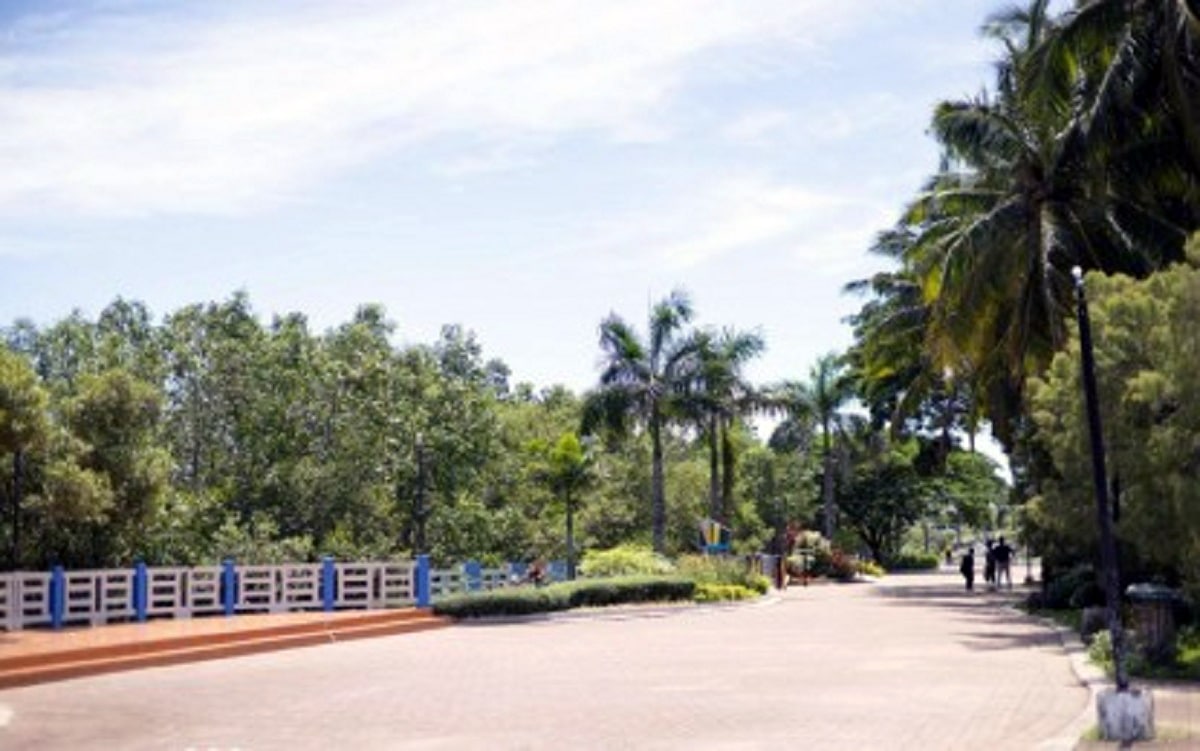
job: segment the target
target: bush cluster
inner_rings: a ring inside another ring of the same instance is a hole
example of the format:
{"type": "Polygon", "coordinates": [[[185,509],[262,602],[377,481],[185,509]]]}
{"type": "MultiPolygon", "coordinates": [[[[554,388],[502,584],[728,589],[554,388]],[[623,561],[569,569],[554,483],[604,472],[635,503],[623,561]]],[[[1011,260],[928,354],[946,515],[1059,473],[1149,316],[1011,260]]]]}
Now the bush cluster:
{"type": "Polygon", "coordinates": [[[759,595],[767,593],[771,581],[765,576],[752,572],[746,562],[741,558],[691,555],[682,557],[677,561],[676,570],[679,575],[691,579],[699,586],[708,585],[725,585],[741,587],[759,595]]]}
{"type": "MultiPolygon", "coordinates": [[[[818,548],[813,556],[809,559],[807,574],[812,577],[824,577],[842,581],[850,581],[854,580],[858,572],[856,561],[837,548],[827,549],[818,548]]],[[[789,575],[798,577],[803,574],[803,562],[801,556],[794,556],[788,559],[788,569],[789,575]]]]}
{"type": "Polygon", "coordinates": [[[934,570],[938,568],[940,564],[939,556],[934,553],[899,553],[889,559],[886,563],[886,570],[893,571],[934,570]]]}
{"type": "Polygon", "coordinates": [[[864,575],[878,578],[886,575],[886,569],[873,561],[867,560],[860,560],[856,565],[857,572],[864,575]]]}
{"type": "Polygon", "coordinates": [[[1089,564],[1080,564],[1060,573],[1047,581],[1042,591],[1030,597],[1030,603],[1033,607],[1055,610],[1066,609],[1072,607],[1084,607],[1103,603],[1103,591],[1098,587],[1094,568],[1089,564]]]}
{"type": "Polygon", "coordinates": [[[589,550],[584,556],[579,568],[581,575],[588,578],[605,578],[629,576],[644,576],[669,574],[674,571],[674,567],[669,560],[645,546],[628,544],[618,546],[605,550],[589,550]]]}
{"type": "Polygon", "coordinates": [[[519,587],[450,596],[435,603],[433,609],[436,614],[459,618],[529,614],[560,611],[578,607],[592,607],[641,602],[657,602],[691,600],[697,586],[692,580],[679,577],[628,577],[612,579],[582,580],[557,584],[545,587],[519,587]]]}
{"type": "Polygon", "coordinates": [[[696,588],[694,599],[698,602],[720,602],[752,599],[761,595],[762,593],[744,586],[733,584],[699,583],[696,588]]]}

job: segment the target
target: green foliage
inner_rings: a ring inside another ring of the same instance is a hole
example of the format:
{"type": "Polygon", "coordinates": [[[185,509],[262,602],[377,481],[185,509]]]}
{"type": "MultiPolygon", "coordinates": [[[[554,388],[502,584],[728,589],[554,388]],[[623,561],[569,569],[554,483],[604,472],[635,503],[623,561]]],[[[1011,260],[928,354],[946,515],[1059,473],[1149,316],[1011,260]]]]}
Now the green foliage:
{"type": "Polygon", "coordinates": [[[696,602],[704,603],[709,602],[722,602],[754,599],[762,594],[758,591],[741,585],[733,584],[699,583],[696,587],[694,598],[696,602]]]}
{"type": "Polygon", "coordinates": [[[861,560],[856,563],[856,570],[858,574],[879,578],[885,576],[887,572],[884,567],[872,561],[865,560],[861,560]]]}
{"type": "Polygon", "coordinates": [[[628,603],[682,601],[692,599],[696,586],[691,580],[675,577],[625,577],[608,579],[586,580],[556,584],[545,587],[522,587],[456,595],[442,599],[434,604],[434,613],[460,618],[514,615],[559,611],[580,607],[601,607],[628,603]]]}
{"type": "MultiPolygon", "coordinates": [[[[1200,351],[1200,332],[1194,323],[1200,313],[1200,270],[1182,264],[1143,280],[1089,274],[1087,281],[1094,336],[1100,403],[1111,477],[1120,477],[1121,522],[1117,526],[1126,566],[1140,566],[1143,576],[1165,572],[1169,576],[1179,576],[1192,594],[1200,592],[1200,491],[1194,480],[1195,436],[1200,434],[1200,382],[1193,353],[1200,351]]],[[[1028,522],[1036,536],[1053,539],[1066,558],[1084,559],[1095,546],[1096,529],[1086,422],[1080,399],[1078,341],[1073,337],[1064,352],[1055,358],[1045,377],[1031,383],[1032,414],[1038,437],[1054,470],[1041,483],[1042,493],[1029,503],[1028,522]]]]}
{"type": "Polygon", "coordinates": [[[690,579],[698,585],[732,585],[744,588],[760,594],[764,593],[770,588],[770,581],[764,576],[751,572],[750,567],[744,559],[732,556],[728,557],[691,555],[679,558],[676,562],[676,571],[679,575],[690,579]]]}
{"type": "Polygon", "coordinates": [[[928,507],[930,495],[927,484],[914,468],[915,446],[902,444],[874,451],[856,464],[849,482],[842,486],[839,493],[839,506],[848,528],[854,530],[869,549],[875,562],[882,562],[897,553],[906,530],[921,517],[928,507]]]}
{"type": "MultiPolygon", "coordinates": [[[[812,577],[823,577],[845,582],[852,581],[856,578],[858,571],[856,562],[849,556],[839,549],[835,548],[818,548],[815,555],[808,561],[807,574],[812,577]]],[[[789,572],[799,576],[802,571],[803,562],[800,556],[796,556],[788,560],[789,572]]]]}
{"type": "Polygon", "coordinates": [[[936,570],[940,564],[939,555],[932,553],[915,553],[901,552],[887,559],[884,565],[888,571],[931,570],[936,570]]]}
{"type": "Polygon", "coordinates": [[[658,575],[672,573],[675,569],[672,563],[648,547],[634,544],[617,546],[607,550],[589,550],[585,555],[580,566],[581,575],[590,578],[603,578],[638,575],[658,575]]]}

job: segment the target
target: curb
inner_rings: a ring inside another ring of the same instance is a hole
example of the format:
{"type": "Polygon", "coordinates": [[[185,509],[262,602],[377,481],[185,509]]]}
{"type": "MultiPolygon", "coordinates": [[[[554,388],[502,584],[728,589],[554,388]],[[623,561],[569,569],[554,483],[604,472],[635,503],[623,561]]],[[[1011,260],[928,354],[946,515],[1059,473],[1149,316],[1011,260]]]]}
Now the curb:
{"type": "Polygon", "coordinates": [[[1095,712],[1096,700],[1100,691],[1112,685],[1103,671],[1088,660],[1086,647],[1074,629],[1063,626],[1050,619],[1032,615],[1010,604],[1010,609],[1020,613],[1032,622],[1037,623],[1058,635],[1060,645],[1068,660],[1072,673],[1079,685],[1089,690],[1088,700],[1083,710],[1062,729],[1059,734],[1039,745],[1039,751],[1073,751],[1080,742],[1083,736],[1096,722],[1095,712]]]}
{"type": "Polygon", "coordinates": [[[686,601],[671,605],[652,604],[648,605],[629,604],[605,607],[579,608],[573,610],[523,615],[505,615],[455,619],[454,626],[481,627],[497,625],[515,625],[531,623],[586,620],[597,621],[619,621],[637,617],[656,618],[685,613],[723,612],[737,609],[765,607],[780,603],[783,599],[777,591],[773,590],[767,594],[753,600],[726,602],[700,603],[686,601]]]}

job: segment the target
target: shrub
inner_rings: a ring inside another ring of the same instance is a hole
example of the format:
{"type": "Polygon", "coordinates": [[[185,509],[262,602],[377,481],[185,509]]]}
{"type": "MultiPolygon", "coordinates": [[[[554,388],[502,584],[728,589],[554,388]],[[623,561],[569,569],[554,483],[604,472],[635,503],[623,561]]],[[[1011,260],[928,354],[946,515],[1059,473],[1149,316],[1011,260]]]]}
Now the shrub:
{"type": "Polygon", "coordinates": [[[856,565],[857,572],[861,574],[878,578],[885,576],[886,572],[883,567],[872,561],[866,560],[861,560],[856,565]]]}
{"type": "Polygon", "coordinates": [[[1072,593],[1069,599],[1069,607],[1078,609],[1092,607],[1103,606],[1106,600],[1105,592],[1094,579],[1079,584],[1072,593]]]}
{"type": "Polygon", "coordinates": [[[739,586],[760,594],[766,593],[770,587],[770,581],[768,577],[752,572],[745,560],[734,557],[721,557],[692,555],[681,557],[676,564],[677,573],[692,580],[698,585],[732,585],[739,586]]]}
{"type": "Polygon", "coordinates": [[[503,615],[522,615],[566,610],[571,607],[567,591],[556,586],[542,588],[524,587],[502,589],[486,592],[452,595],[434,603],[433,610],[435,614],[459,618],[466,618],[503,615]]]}
{"type": "MultiPolygon", "coordinates": [[[[818,549],[810,561],[809,576],[830,578],[842,581],[852,581],[857,574],[856,564],[853,560],[839,549],[834,548],[829,550],[818,549]]],[[[789,560],[789,569],[793,561],[789,560]]],[[[798,558],[794,559],[798,562],[798,558]]]]}
{"type": "Polygon", "coordinates": [[[675,568],[667,559],[645,546],[631,545],[622,545],[606,550],[589,550],[584,556],[579,568],[582,575],[588,578],[598,578],[643,575],[659,575],[671,573],[675,568]]]}
{"type": "Polygon", "coordinates": [[[886,564],[886,570],[893,571],[934,570],[938,568],[940,564],[939,556],[934,553],[899,553],[888,560],[886,564]]]}
{"type": "Polygon", "coordinates": [[[1065,609],[1071,606],[1071,600],[1075,593],[1088,583],[1096,584],[1096,577],[1093,567],[1089,564],[1079,564],[1047,580],[1039,603],[1040,607],[1048,609],[1065,609]]]}
{"type": "Polygon", "coordinates": [[[692,599],[696,585],[692,580],[677,577],[630,577],[618,579],[584,580],[562,583],[540,588],[522,587],[454,595],[435,602],[433,609],[436,614],[459,618],[529,614],[559,611],[577,607],[592,607],[639,602],[679,601],[692,599]]]}
{"type": "Polygon", "coordinates": [[[697,585],[694,598],[698,602],[714,602],[735,601],[755,598],[761,594],[749,588],[734,584],[725,584],[703,583],[697,585]]]}

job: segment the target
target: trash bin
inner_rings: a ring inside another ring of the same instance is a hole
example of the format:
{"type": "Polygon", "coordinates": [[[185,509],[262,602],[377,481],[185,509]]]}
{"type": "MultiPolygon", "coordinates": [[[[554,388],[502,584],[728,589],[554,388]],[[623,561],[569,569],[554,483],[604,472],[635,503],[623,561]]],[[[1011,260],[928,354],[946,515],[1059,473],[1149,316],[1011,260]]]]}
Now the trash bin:
{"type": "Polygon", "coordinates": [[[1174,606],[1180,599],[1180,595],[1176,590],[1159,584],[1137,583],[1129,586],[1125,593],[1131,604],[1134,643],[1143,656],[1152,662],[1165,663],[1174,660],[1176,630],[1174,616],[1174,606]]]}

